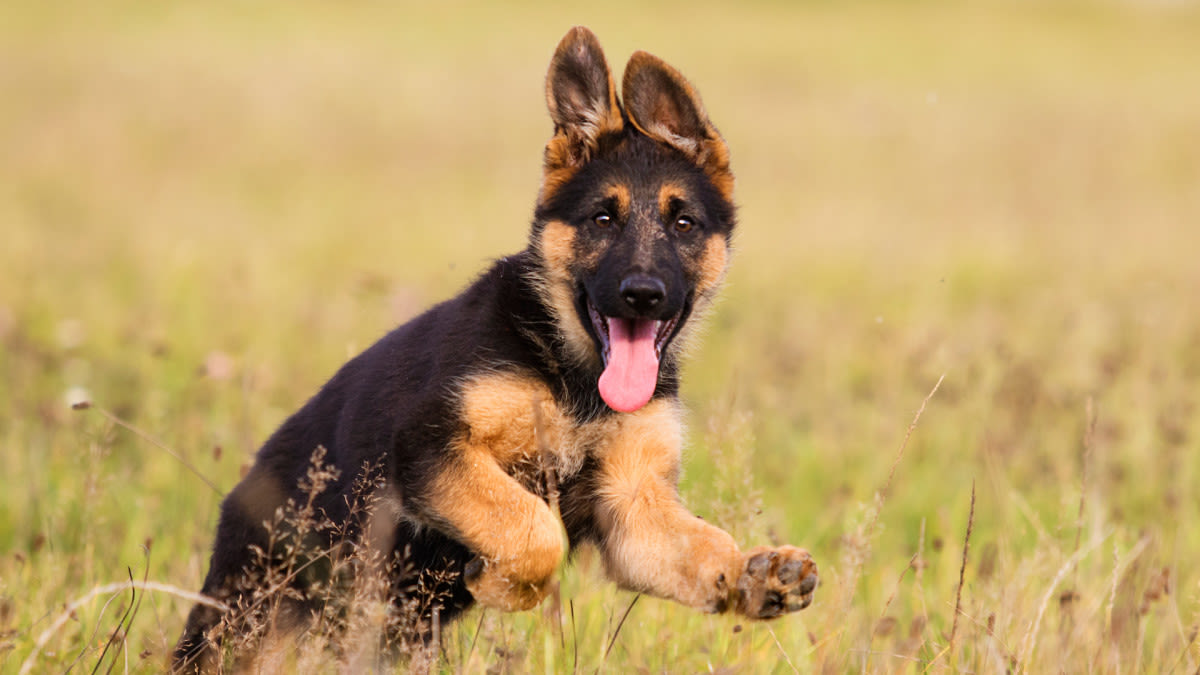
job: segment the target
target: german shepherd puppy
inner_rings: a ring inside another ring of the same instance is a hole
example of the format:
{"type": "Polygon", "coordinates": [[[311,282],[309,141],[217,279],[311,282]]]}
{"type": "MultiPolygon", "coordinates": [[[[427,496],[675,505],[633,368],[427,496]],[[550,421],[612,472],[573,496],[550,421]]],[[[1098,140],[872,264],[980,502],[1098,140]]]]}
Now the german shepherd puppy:
{"type": "MultiPolygon", "coordinates": [[[[309,504],[327,525],[312,544],[331,560],[349,545],[371,548],[387,561],[389,592],[397,607],[422,592],[420,632],[476,603],[510,612],[538,606],[568,550],[586,542],[598,548],[609,576],[620,586],[711,612],[731,611],[752,619],[767,619],[807,607],[817,584],[817,569],[805,550],[789,546],[742,551],[727,533],[688,512],[677,495],[682,439],[678,360],[694,319],[709,307],[725,273],[735,212],[728,150],[687,79],[648,52],[635,52],[625,70],[620,98],[599,43],[589,30],[577,26],[564,37],[551,60],[545,89],[555,132],[545,148],[544,172],[527,249],[498,261],[465,291],[398,328],[347,364],[264,444],[251,471],[223,501],[211,566],[201,592],[234,610],[195,606],[174,654],[175,670],[219,668],[218,628],[238,630],[228,615],[253,608],[247,600],[278,558],[267,522],[286,504],[309,504]],[[313,496],[310,458],[320,448],[331,471],[322,490],[313,496]],[[368,493],[374,516],[364,519],[352,504],[357,489],[368,493]]],[[[320,610],[310,591],[329,565],[306,559],[303,572],[285,577],[299,617],[320,610]]]]}

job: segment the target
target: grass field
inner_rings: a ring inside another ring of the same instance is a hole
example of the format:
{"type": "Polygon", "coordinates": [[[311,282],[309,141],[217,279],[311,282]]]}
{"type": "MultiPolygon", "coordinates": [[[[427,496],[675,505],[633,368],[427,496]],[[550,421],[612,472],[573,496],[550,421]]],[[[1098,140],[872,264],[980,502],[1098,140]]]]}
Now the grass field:
{"type": "Polygon", "coordinates": [[[523,247],[549,128],[541,86],[554,44],[573,23],[593,27],[618,70],[633,49],[646,48],[681,68],[696,85],[732,149],[741,207],[736,259],[723,300],[688,368],[689,450],[683,489],[687,504],[749,545],[777,541],[808,546],[822,569],[813,607],[770,624],[743,623],[614,590],[587,551],[563,572],[559,595],[532,613],[471,613],[445,635],[444,672],[1197,672],[1200,664],[1200,25],[1196,2],[1015,2],[609,3],[576,11],[562,3],[40,3],[18,0],[0,8],[0,672],[161,670],[190,603],[167,591],[87,594],[130,577],[195,591],[203,578],[219,503],[264,438],[348,357],[426,305],[456,292],[493,258],[523,247]]]}

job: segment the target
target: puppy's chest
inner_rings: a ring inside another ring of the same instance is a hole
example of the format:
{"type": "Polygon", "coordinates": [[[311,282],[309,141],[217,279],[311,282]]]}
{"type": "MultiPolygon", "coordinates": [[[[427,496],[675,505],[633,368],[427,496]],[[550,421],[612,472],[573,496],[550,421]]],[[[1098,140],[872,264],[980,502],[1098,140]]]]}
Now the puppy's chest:
{"type": "Polygon", "coordinates": [[[548,480],[564,480],[578,473],[589,456],[600,457],[622,427],[619,416],[610,416],[602,420],[580,423],[558,405],[546,385],[534,378],[511,373],[499,373],[473,379],[462,389],[461,408],[465,444],[491,455],[501,467],[524,484],[548,480]]]}

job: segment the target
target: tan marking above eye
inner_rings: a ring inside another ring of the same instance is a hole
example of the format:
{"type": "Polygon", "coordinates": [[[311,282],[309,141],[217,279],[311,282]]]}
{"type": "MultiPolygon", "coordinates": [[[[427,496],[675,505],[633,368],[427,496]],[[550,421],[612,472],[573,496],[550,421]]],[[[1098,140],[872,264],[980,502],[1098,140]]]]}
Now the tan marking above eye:
{"type": "Polygon", "coordinates": [[[607,199],[612,200],[616,202],[618,212],[616,215],[623,216],[628,214],[631,208],[632,196],[630,188],[626,185],[617,183],[610,186],[605,195],[607,199]]]}
{"type": "Polygon", "coordinates": [[[667,183],[660,188],[658,198],[658,205],[660,216],[665,220],[671,216],[672,201],[676,200],[685,201],[688,193],[686,189],[680,185],[672,183],[667,183]]]}

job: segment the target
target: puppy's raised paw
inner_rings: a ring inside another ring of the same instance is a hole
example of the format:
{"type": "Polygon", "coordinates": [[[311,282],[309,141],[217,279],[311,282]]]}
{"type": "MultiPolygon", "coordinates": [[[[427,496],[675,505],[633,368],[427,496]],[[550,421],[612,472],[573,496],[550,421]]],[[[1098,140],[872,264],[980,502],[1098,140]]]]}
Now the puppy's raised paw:
{"type": "Polygon", "coordinates": [[[761,547],[752,550],[746,554],[744,567],[736,585],[737,612],[752,619],[769,619],[800,610],[811,604],[819,579],[816,565],[806,550],[792,546],[785,546],[777,548],[761,547]]]}

